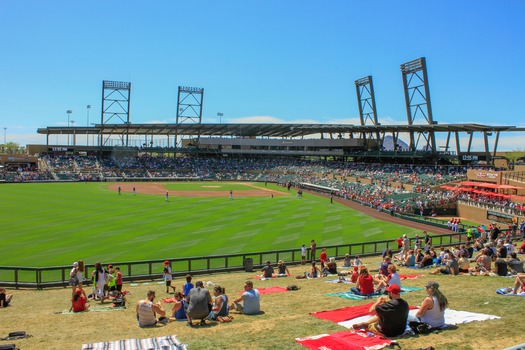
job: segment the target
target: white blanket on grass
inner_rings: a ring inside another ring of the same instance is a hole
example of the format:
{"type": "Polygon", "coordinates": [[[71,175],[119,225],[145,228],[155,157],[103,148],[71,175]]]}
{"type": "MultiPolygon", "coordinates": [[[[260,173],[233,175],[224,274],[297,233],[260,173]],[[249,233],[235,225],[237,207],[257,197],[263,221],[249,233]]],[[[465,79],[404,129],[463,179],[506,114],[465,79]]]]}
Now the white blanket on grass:
{"type": "MultiPolygon", "coordinates": [[[[475,321],[483,321],[487,320],[500,319],[501,317],[493,315],[489,315],[485,314],[475,313],[464,311],[460,311],[449,309],[445,309],[445,325],[453,325],[475,321]]],[[[363,316],[337,323],[340,325],[347,328],[352,328],[352,325],[358,323],[366,322],[371,316],[367,315],[368,316],[363,316]]],[[[418,310],[414,309],[415,310],[410,310],[409,315],[415,316],[418,310]]]]}
{"type": "Polygon", "coordinates": [[[168,336],[154,338],[136,339],[129,339],[117,341],[93,343],[94,344],[85,344],[82,346],[82,350],[187,350],[187,344],[181,344],[176,335],[168,336]]]}

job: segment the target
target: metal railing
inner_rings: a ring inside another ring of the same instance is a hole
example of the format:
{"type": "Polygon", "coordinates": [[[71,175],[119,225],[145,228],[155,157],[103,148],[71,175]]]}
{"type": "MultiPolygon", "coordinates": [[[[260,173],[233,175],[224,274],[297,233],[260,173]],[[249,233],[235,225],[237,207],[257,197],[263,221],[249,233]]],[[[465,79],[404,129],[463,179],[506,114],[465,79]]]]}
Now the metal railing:
{"type": "MultiPolygon", "coordinates": [[[[290,265],[302,263],[301,249],[291,249],[246,253],[170,259],[174,276],[183,276],[189,273],[193,275],[221,272],[237,271],[247,269],[246,263],[250,258],[255,268],[260,268],[267,259],[275,263],[281,259],[290,265]]],[[[71,266],[32,267],[14,266],[0,266],[0,285],[17,288],[33,288],[40,289],[54,287],[64,287],[68,285],[71,266]]],[[[110,262],[114,267],[119,266],[122,273],[124,281],[129,282],[141,280],[154,280],[162,277],[164,259],[123,262],[110,262]]],[[[347,254],[365,256],[380,255],[387,248],[394,250],[398,249],[397,243],[394,239],[368,242],[325,246],[328,256],[340,259],[347,254]]],[[[453,233],[449,234],[432,236],[433,246],[447,246],[454,245],[466,239],[466,233],[453,233]]],[[[89,284],[94,265],[86,265],[84,273],[85,283],[89,284]]],[[[307,248],[307,260],[311,261],[310,248],[307,248]]]]}

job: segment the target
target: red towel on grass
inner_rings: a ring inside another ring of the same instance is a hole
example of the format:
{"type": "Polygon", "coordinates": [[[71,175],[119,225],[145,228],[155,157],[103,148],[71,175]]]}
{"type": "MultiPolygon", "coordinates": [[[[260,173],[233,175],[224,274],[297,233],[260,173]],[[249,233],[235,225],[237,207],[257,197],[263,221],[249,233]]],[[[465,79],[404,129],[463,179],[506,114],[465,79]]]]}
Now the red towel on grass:
{"type": "Polygon", "coordinates": [[[424,276],[422,275],[409,275],[399,274],[399,276],[401,280],[408,279],[414,279],[424,276]]]}
{"type": "Polygon", "coordinates": [[[370,314],[369,311],[370,307],[375,303],[369,303],[364,305],[351,306],[339,309],[315,312],[309,314],[311,315],[324,320],[328,320],[334,322],[340,322],[348,320],[354,318],[364,316],[370,314]]]}
{"type": "MultiPolygon", "coordinates": [[[[363,305],[351,306],[339,309],[333,310],[322,311],[318,312],[310,313],[310,315],[317,317],[321,319],[330,321],[338,323],[341,322],[368,315],[370,315],[369,310],[374,303],[369,303],[363,305]]],[[[416,306],[409,306],[409,309],[414,309],[419,308],[416,306]]]]}
{"type": "MultiPolygon", "coordinates": [[[[279,293],[284,292],[288,292],[288,289],[286,288],[275,286],[274,287],[266,288],[256,288],[258,291],[260,295],[265,294],[279,293]]],[[[243,291],[238,292],[241,294],[245,292],[243,291]]]]}
{"type": "Polygon", "coordinates": [[[363,332],[343,331],[327,335],[327,334],[303,338],[295,338],[296,342],[305,347],[310,349],[329,350],[363,350],[372,348],[376,349],[380,349],[391,344],[392,340],[376,336],[368,338],[367,333],[363,332]]]}
{"type": "Polygon", "coordinates": [[[174,298],[164,298],[162,299],[163,303],[173,303],[177,300],[174,298]]]}

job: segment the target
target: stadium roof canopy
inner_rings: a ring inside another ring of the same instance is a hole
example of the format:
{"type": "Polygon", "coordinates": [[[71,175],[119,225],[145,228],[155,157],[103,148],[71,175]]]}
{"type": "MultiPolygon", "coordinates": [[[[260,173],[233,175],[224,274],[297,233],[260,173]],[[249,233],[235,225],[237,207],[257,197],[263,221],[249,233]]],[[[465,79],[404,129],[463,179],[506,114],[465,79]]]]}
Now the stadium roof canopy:
{"type": "Polygon", "coordinates": [[[324,133],[332,134],[347,133],[369,133],[416,132],[421,133],[433,131],[438,132],[508,132],[525,131],[524,127],[508,126],[493,126],[477,124],[454,124],[390,125],[367,125],[363,126],[348,124],[220,124],[172,124],[100,124],[90,127],[50,127],[37,129],[38,134],[101,134],[156,135],[190,135],[215,136],[262,137],[299,137],[324,133]]]}

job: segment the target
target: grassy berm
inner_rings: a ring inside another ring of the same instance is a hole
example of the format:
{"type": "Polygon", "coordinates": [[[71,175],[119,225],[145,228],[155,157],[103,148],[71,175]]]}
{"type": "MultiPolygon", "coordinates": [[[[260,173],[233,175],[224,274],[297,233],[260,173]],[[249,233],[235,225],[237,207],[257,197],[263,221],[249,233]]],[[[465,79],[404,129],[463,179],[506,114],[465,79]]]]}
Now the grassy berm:
{"type": "MultiPolygon", "coordinates": [[[[81,349],[82,344],[131,338],[145,338],[174,334],[191,349],[296,349],[303,348],[294,342],[295,338],[335,332],[346,330],[337,324],[310,316],[310,312],[333,309],[370,302],[366,301],[351,301],[336,297],[329,297],[324,294],[347,291],[352,285],[327,283],[330,277],[311,280],[297,279],[290,277],[260,281],[255,278],[256,273],[238,272],[195,276],[194,282],[198,280],[209,281],[225,287],[230,300],[237,298],[246,280],[253,280],[255,287],[299,285],[300,291],[261,295],[263,314],[256,316],[234,315],[234,322],[221,324],[210,323],[204,327],[188,328],[184,322],[174,322],[165,326],[143,329],[138,327],[135,316],[135,305],[138,299],[144,298],[148,288],[157,291],[157,300],[173,296],[165,293],[165,286],[157,281],[147,281],[136,286],[125,284],[124,289],[132,293],[128,298],[130,304],[126,310],[106,312],[90,312],[75,314],[64,314],[58,313],[69,309],[71,289],[23,290],[9,290],[14,296],[11,307],[0,309],[0,335],[5,336],[9,332],[23,330],[31,334],[31,338],[14,341],[20,349],[81,349]]],[[[504,297],[494,293],[497,288],[510,286],[514,280],[509,278],[477,276],[428,276],[429,270],[417,270],[402,268],[400,274],[422,273],[424,277],[402,281],[405,286],[421,287],[431,279],[439,282],[453,309],[496,315],[502,319],[459,325],[457,328],[427,335],[403,337],[397,340],[404,350],[433,346],[437,349],[500,349],[524,342],[522,322],[525,299],[517,297],[504,297]]],[[[419,305],[425,296],[425,290],[405,294],[404,298],[412,305],[419,305]]],[[[306,266],[290,266],[292,276],[301,275],[307,270],[306,266]]],[[[379,265],[380,257],[365,259],[365,264],[374,270],[379,265]]],[[[174,283],[180,291],[184,281],[178,278],[174,283]]],[[[171,304],[163,304],[166,310],[171,310],[171,304]]],[[[90,302],[94,307],[99,302],[90,302]]]]}

